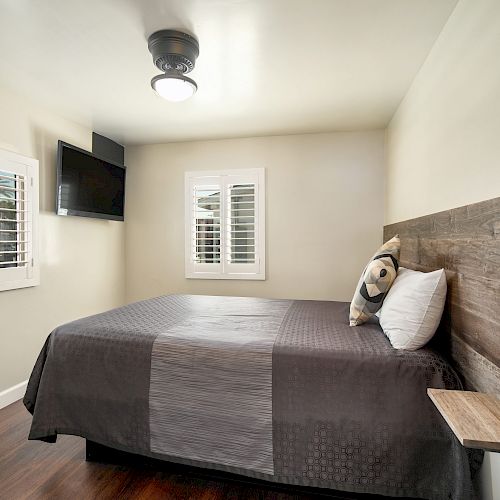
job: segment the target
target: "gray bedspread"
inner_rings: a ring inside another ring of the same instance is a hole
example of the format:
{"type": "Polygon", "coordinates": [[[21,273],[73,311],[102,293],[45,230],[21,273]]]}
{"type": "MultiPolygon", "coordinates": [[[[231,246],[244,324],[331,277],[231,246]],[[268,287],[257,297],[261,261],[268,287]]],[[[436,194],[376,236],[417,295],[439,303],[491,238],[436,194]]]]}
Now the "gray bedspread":
{"type": "Polygon", "coordinates": [[[218,469],[276,482],[396,496],[436,499],[471,499],[471,465],[477,465],[478,454],[468,456],[426,395],[426,387],[460,388],[460,381],[444,358],[427,348],[414,352],[393,350],[376,322],[353,328],[348,326],[348,303],[245,298],[192,296],[166,296],[136,303],[58,327],[48,338],[34,368],[23,403],[34,416],[29,438],[55,441],[57,434],[74,434],[122,450],[193,465],[218,469]]]}

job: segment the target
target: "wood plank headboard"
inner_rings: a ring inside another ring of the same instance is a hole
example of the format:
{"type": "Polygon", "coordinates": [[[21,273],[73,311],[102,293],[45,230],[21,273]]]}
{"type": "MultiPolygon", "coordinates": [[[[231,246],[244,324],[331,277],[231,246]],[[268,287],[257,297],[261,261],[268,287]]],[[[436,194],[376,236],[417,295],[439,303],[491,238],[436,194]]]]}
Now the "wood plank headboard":
{"type": "Polygon", "coordinates": [[[399,233],[401,240],[401,266],[415,270],[428,271],[445,268],[448,280],[448,298],[437,338],[440,346],[453,361],[463,378],[467,388],[484,392],[500,394],[500,197],[490,200],[389,225],[384,227],[384,242],[399,233]]]}

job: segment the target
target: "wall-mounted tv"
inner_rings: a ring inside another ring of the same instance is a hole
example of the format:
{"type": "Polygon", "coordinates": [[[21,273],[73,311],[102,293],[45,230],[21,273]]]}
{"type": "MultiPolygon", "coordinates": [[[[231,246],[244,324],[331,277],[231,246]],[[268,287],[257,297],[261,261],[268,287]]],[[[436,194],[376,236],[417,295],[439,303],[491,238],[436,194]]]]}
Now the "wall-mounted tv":
{"type": "Polygon", "coordinates": [[[124,217],[125,169],[123,165],[116,164],[98,157],[84,150],[59,140],[57,159],[57,202],[56,211],[58,215],[67,215],[89,217],[122,221],[124,217]]]}

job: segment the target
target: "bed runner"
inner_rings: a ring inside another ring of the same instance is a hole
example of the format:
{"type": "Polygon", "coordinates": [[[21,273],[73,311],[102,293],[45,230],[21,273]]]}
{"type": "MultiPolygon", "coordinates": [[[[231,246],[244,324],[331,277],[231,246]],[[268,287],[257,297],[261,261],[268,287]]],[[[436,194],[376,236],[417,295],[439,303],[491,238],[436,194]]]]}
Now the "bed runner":
{"type": "Polygon", "coordinates": [[[253,298],[227,297],[222,301],[209,297],[198,296],[191,302],[191,315],[159,335],[154,342],[151,361],[150,404],[150,429],[151,451],[155,453],[243,468],[269,474],[274,474],[272,438],[272,349],[281,324],[291,302],[282,300],[265,300],[253,298]]]}

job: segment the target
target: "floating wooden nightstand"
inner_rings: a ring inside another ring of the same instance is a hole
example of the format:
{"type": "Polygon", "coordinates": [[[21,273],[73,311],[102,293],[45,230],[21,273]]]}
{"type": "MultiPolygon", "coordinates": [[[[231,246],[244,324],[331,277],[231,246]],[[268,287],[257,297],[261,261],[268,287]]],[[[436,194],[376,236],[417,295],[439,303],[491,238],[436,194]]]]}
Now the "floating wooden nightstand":
{"type": "Polygon", "coordinates": [[[474,392],[437,389],[428,388],[427,393],[463,446],[470,448],[477,448],[491,451],[500,452],[500,400],[496,396],[474,392]]]}

